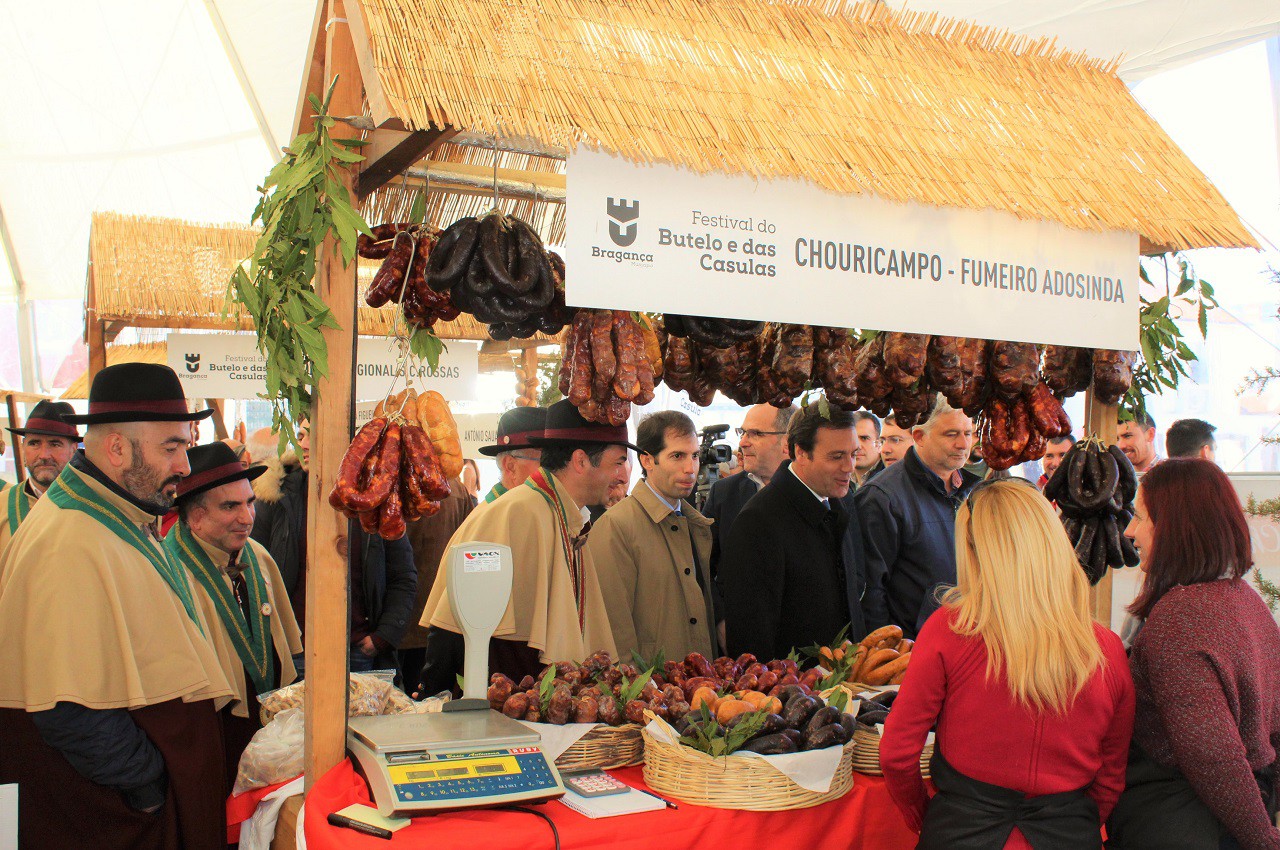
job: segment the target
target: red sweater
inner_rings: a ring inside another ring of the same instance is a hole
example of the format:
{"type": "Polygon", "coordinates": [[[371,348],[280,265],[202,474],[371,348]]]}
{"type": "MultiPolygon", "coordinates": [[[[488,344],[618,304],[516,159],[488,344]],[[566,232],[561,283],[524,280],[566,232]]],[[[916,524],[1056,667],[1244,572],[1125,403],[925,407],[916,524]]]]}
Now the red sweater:
{"type": "Polygon", "coordinates": [[[1259,595],[1242,580],[1221,580],[1171,588],[1157,603],[1133,643],[1131,662],[1137,696],[1134,741],[1157,763],[1180,770],[1213,814],[1245,848],[1280,848],[1280,832],[1267,815],[1252,773],[1272,770],[1280,743],[1280,630],[1259,595]]]}
{"type": "MultiPolygon", "coordinates": [[[[931,616],[920,633],[907,674],[886,723],[880,750],[881,766],[892,797],[912,829],[920,830],[929,798],[919,771],[919,758],[930,729],[936,727],[936,745],[954,768],[970,778],[1035,796],[1087,788],[1104,822],[1123,790],[1134,708],[1134,690],[1123,646],[1115,634],[1096,624],[1094,630],[1105,660],[1065,715],[1032,711],[1014,702],[1002,677],[988,680],[986,647],[980,638],[958,636],[952,629],[955,610],[945,606],[931,616]]],[[[1030,848],[1020,832],[1015,830],[1005,847],[1030,848]]]]}

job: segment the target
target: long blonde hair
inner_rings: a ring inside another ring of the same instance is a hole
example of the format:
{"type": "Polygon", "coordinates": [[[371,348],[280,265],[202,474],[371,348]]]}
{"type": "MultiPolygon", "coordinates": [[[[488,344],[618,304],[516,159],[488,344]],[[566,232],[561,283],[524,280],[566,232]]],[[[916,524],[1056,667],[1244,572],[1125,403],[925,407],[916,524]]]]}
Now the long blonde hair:
{"type": "Polygon", "coordinates": [[[958,586],[947,593],[943,602],[956,611],[954,629],[958,634],[981,637],[988,652],[987,677],[1003,675],[1015,700],[1030,709],[1065,712],[1104,659],[1093,629],[1089,608],[1088,585],[1063,528],[1048,501],[1028,483],[1006,480],[980,485],[957,513],[955,529],[958,586]]]}

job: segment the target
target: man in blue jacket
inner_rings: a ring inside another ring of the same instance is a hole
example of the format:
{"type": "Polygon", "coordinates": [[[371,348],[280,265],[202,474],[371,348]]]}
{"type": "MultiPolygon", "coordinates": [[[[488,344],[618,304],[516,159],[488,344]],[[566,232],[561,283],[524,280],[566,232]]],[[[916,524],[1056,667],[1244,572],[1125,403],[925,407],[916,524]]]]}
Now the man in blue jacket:
{"type": "Polygon", "coordinates": [[[954,521],[957,510],[979,478],[964,470],[974,442],[973,420],[939,398],[927,421],[912,430],[914,443],[902,461],[885,469],[857,491],[854,499],[861,525],[866,559],[868,586],[863,602],[870,630],[890,623],[902,627],[905,636],[914,639],[927,618],[938,606],[937,595],[940,588],[956,584],[954,521]]]}

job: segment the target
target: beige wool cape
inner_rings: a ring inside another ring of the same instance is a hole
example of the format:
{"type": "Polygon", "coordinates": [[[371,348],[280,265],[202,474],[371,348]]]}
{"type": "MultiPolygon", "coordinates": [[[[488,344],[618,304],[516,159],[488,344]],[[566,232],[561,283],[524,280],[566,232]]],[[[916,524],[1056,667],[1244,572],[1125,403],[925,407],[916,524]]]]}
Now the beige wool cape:
{"type": "MultiPolygon", "coordinates": [[[[270,627],[281,688],[297,680],[297,672],[291,656],[302,651],[301,634],[277,565],[263,546],[250,539],[246,545],[252,548],[266,585],[270,608],[270,627]]],[[[210,624],[210,639],[224,674],[234,691],[235,702],[231,709],[233,715],[247,718],[249,701],[245,692],[246,678],[243,663],[208,591],[194,578],[192,584],[197,604],[205,621],[210,624]]],[[[192,536],[216,566],[224,570],[230,555],[202,539],[193,532],[192,536]]],[[[230,591],[233,584],[223,571],[221,577],[230,591]]]]}
{"type": "MultiPolygon", "coordinates": [[[[512,548],[514,573],[511,598],[494,637],[526,643],[539,651],[542,663],[583,659],[602,649],[616,659],[617,653],[596,570],[587,546],[583,548],[583,601],[584,627],[580,630],[569,564],[565,556],[553,509],[541,492],[525,483],[469,515],[450,540],[420,621],[423,626],[435,626],[462,634],[452,614],[447,594],[447,561],[449,548],[460,543],[479,542],[504,544],[512,548]]],[[[580,509],[553,474],[547,474],[565,508],[569,533],[577,536],[584,524],[580,509]]]]}
{"type": "MultiPolygon", "coordinates": [[[[198,613],[193,621],[183,604],[147,558],[90,515],[58,507],[47,495],[38,501],[0,558],[0,644],[11,649],[0,669],[0,708],[24,709],[31,712],[52,709],[59,701],[72,702],[94,709],[137,708],[177,699],[189,702],[212,699],[217,710],[234,695],[207,637],[211,628],[198,613]]],[[[68,465],[61,474],[77,477],[102,500],[114,506],[136,527],[154,526],[157,519],[68,465]]],[[[145,538],[159,550],[159,543],[149,536],[145,538]]],[[[177,573],[190,582],[184,569],[177,573]]]]}

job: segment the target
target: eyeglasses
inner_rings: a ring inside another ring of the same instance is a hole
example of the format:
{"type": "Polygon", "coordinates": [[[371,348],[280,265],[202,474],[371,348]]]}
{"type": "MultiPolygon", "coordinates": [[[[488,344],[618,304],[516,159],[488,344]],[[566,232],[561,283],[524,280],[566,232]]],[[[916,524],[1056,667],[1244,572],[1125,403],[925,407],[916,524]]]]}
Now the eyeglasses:
{"type": "Polygon", "coordinates": [[[763,431],[755,429],[744,429],[739,427],[734,429],[736,435],[740,438],[745,436],[755,440],[764,436],[781,435],[785,434],[785,431],[763,431]]]}
{"type": "Polygon", "coordinates": [[[514,451],[507,454],[512,457],[521,460],[533,462],[540,462],[540,456],[531,456],[514,451]]]}

